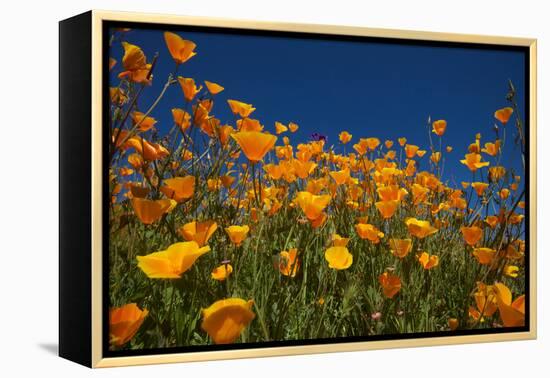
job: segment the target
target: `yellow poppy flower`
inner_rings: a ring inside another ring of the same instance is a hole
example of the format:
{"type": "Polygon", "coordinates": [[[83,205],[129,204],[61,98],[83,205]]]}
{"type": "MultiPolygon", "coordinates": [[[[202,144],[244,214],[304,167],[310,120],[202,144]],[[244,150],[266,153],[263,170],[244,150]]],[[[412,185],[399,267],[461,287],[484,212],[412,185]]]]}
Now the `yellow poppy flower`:
{"type": "Polygon", "coordinates": [[[333,178],[337,185],[343,185],[347,183],[350,179],[350,170],[348,168],[338,171],[332,171],[328,174],[333,178]]]}
{"type": "Polygon", "coordinates": [[[401,258],[401,259],[407,256],[408,254],[412,249],[412,240],[410,239],[402,239],[390,238],[389,241],[390,252],[395,256],[401,258]]]}
{"type": "Polygon", "coordinates": [[[226,227],[225,229],[232,243],[236,245],[236,246],[240,246],[242,243],[247,237],[247,235],[249,231],[250,230],[248,225],[241,226],[235,225],[231,225],[233,226],[226,227]]]}
{"type": "Polygon", "coordinates": [[[186,241],[195,241],[201,247],[207,244],[208,241],[217,229],[217,223],[213,221],[204,221],[200,222],[195,221],[184,224],[179,230],[180,233],[186,241]]]}
{"type": "Polygon", "coordinates": [[[237,114],[244,118],[248,117],[256,108],[255,108],[250,104],[249,104],[235,100],[227,100],[233,114],[237,115],[237,114]]]}
{"type": "Polygon", "coordinates": [[[182,109],[177,108],[173,108],[172,111],[173,119],[175,124],[179,127],[182,132],[185,132],[190,126],[191,115],[182,109]]]}
{"type": "Polygon", "coordinates": [[[503,270],[503,273],[507,276],[512,278],[516,278],[518,276],[519,268],[518,266],[512,265],[506,265],[503,270]]]}
{"type": "Polygon", "coordinates": [[[474,293],[474,297],[476,304],[477,309],[470,306],[469,312],[470,316],[479,321],[482,322],[484,321],[484,317],[490,317],[496,312],[497,308],[497,298],[496,298],[494,286],[490,285],[486,285],[478,281],[477,287],[477,291],[474,293]]]}
{"type": "Polygon", "coordinates": [[[172,57],[177,64],[181,64],[187,61],[191,58],[197,54],[194,51],[196,44],[189,40],[185,40],[178,35],[174,33],[170,32],[165,32],[164,36],[167,47],[172,57]]]}
{"type": "Polygon", "coordinates": [[[401,281],[398,276],[388,272],[385,272],[378,277],[380,285],[382,286],[384,296],[388,298],[392,298],[400,291],[401,287],[401,281]]]}
{"type": "Polygon", "coordinates": [[[348,238],[341,237],[339,234],[333,234],[332,237],[332,245],[338,247],[346,247],[350,239],[348,238]]]}
{"type": "Polygon", "coordinates": [[[444,120],[437,120],[432,123],[432,128],[433,126],[432,132],[439,136],[441,136],[445,133],[447,125],[447,122],[444,120]]]}
{"type": "Polygon", "coordinates": [[[212,279],[219,281],[224,281],[233,271],[233,267],[229,264],[223,264],[219,266],[215,268],[214,268],[211,274],[212,279]]]}
{"type": "Polygon", "coordinates": [[[252,163],[256,163],[263,159],[267,152],[273,148],[277,140],[277,137],[273,135],[261,132],[250,131],[232,133],[231,136],[239,145],[246,156],[252,163]]]}
{"type": "Polygon", "coordinates": [[[470,153],[465,155],[465,159],[460,160],[461,163],[467,166],[470,171],[474,172],[481,168],[489,166],[490,162],[481,162],[482,156],[478,153],[470,153]]]}
{"type": "Polygon", "coordinates": [[[372,224],[358,223],[355,227],[356,231],[358,235],[361,239],[366,239],[376,244],[380,242],[380,238],[384,238],[384,233],[382,232],[372,224]]]}
{"type": "Polygon", "coordinates": [[[224,87],[216,83],[208,81],[204,81],[205,84],[209,92],[213,95],[215,95],[223,91],[224,89],[224,87]]]}
{"type": "Polygon", "coordinates": [[[487,265],[491,264],[492,261],[496,254],[496,250],[489,248],[481,247],[483,248],[474,248],[473,252],[473,256],[476,258],[479,263],[483,265],[487,265]]]}
{"type": "Polygon", "coordinates": [[[279,122],[275,122],[275,126],[276,134],[280,134],[286,132],[288,129],[288,127],[283,124],[279,122]]]}
{"type": "Polygon", "coordinates": [[[428,270],[438,266],[439,262],[439,257],[435,255],[430,255],[426,252],[422,252],[418,257],[419,262],[425,270],[428,270]]]}
{"type": "Polygon", "coordinates": [[[138,266],[149,278],[158,279],[175,279],[180,278],[183,273],[190,269],[199,257],[211,250],[209,246],[200,247],[194,240],[187,242],[181,242],[173,244],[165,250],[153,253],[143,256],[137,256],[138,266]]]}
{"type": "Polygon", "coordinates": [[[482,237],[483,235],[483,230],[479,227],[475,226],[467,227],[462,226],[460,229],[463,235],[463,237],[465,241],[468,245],[473,246],[477,244],[482,237]]]}
{"type": "Polygon", "coordinates": [[[151,64],[146,64],[146,57],[140,47],[126,42],[121,42],[124,49],[124,55],[122,61],[124,69],[125,70],[118,75],[119,78],[128,78],[128,80],[138,83],[149,84],[151,79],[147,77],[151,68],[151,64]]]}
{"type": "Polygon", "coordinates": [[[181,202],[192,197],[194,193],[195,185],[195,177],[190,175],[183,177],[176,177],[164,180],[166,186],[161,188],[161,191],[169,198],[173,199],[178,202],[181,202]]]}
{"type": "Polygon", "coordinates": [[[498,181],[504,177],[506,173],[506,169],[504,167],[500,166],[489,167],[489,173],[488,177],[490,181],[494,182],[498,181]]]}
{"type": "Polygon", "coordinates": [[[441,153],[439,152],[433,152],[430,157],[430,159],[434,164],[438,164],[441,158],[441,153]]]}
{"type": "Polygon", "coordinates": [[[297,195],[295,200],[310,221],[312,221],[320,217],[323,212],[323,210],[327,207],[331,200],[331,195],[314,195],[310,192],[300,191],[297,195]]]}
{"type": "Polygon", "coordinates": [[[293,133],[297,131],[299,127],[296,123],[290,122],[288,126],[289,130],[293,133]]]}
{"type": "Polygon", "coordinates": [[[380,201],[375,203],[376,208],[378,209],[384,219],[388,219],[392,217],[397,209],[399,202],[395,200],[390,200],[388,201],[380,201]]]}
{"type": "Polygon", "coordinates": [[[146,309],[141,310],[134,302],[120,307],[112,308],[109,311],[109,343],[115,346],[121,346],[125,344],[133,338],[141,326],[148,314],[148,310],[146,309]]]}
{"type": "Polygon", "coordinates": [[[170,199],[166,199],[156,200],[155,201],[141,198],[133,198],[131,201],[132,206],[136,215],[142,223],[147,224],[151,224],[157,221],[165,214],[171,211],[176,205],[176,201],[170,199]]]}
{"type": "Polygon", "coordinates": [[[346,247],[338,246],[328,248],[325,252],[325,259],[329,264],[329,268],[340,270],[344,270],[348,268],[352,265],[353,261],[353,257],[346,247]]]}
{"type": "Polygon", "coordinates": [[[438,229],[432,226],[429,221],[419,220],[415,218],[406,218],[405,223],[407,226],[410,233],[414,236],[421,239],[436,233],[438,229]]]}
{"type": "Polygon", "coordinates": [[[505,285],[501,283],[495,283],[494,288],[500,317],[505,327],[519,327],[525,325],[525,295],[518,296],[512,303],[512,294],[509,288],[505,285]]]}
{"type": "Polygon", "coordinates": [[[448,153],[452,152],[453,148],[452,146],[447,146],[446,148],[446,152],[448,153]]]}
{"type": "Polygon", "coordinates": [[[254,303],[252,300],[246,301],[239,298],[230,298],[217,301],[207,308],[202,310],[202,319],[201,328],[208,333],[208,334],[216,344],[229,344],[234,342],[255,317],[255,315],[252,309],[254,303]]]}
{"type": "Polygon", "coordinates": [[[506,107],[495,111],[494,115],[496,119],[500,121],[502,124],[506,124],[513,113],[513,108],[509,107],[506,107]]]}
{"type": "Polygon", "coordinates": [[[286,251],[280,252],[278,259],[279,262],[278,267],[279,271],[285,276],[295,277],[300,265],[300,261],[297,258],[297,248],[293,248],[286,251]]]}
{"type": "Polygon", "coordinates": [[[344,131],[339,134],[339,141],[340,139],[341,143],[346,144],[351,141],[353,135],[346,131],[344,131]]]}
{"type": "Polygon", "coordinates": [[[416,154],[419,157],[423,157],[426,153],[428,151],[424,150],[418,150],[416,154]]]}

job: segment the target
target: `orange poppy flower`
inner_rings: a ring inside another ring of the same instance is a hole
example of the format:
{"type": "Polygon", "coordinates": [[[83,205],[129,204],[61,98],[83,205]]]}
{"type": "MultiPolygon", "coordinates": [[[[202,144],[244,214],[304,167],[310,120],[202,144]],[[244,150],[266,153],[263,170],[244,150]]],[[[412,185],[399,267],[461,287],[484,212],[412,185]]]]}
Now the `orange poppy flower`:
{"type": "Polygon", "coordinates": [[[157,143],[148,142],[148,141],[140,137],[133,137],[127,140],[127,144],[135,149],[145,160],[150,161],[161,159],[167,156],[169,152],[165,147],[157,143]]]}
{"type": "Polygon", "coordinates": [[[410,233],[414,236],[421,239],[434,234],[439,230],[432,226],[429,221],[419,220],[415,218],[406,218],[405,223],[407,226],[410,233]]]}
{"type": "Polygon", "coordinates": [[[191,115],[182,109],[177,108],[173,108],[172,111],[173,119],[175,124],[179,127],[182,132],[185,132],[190,126],[191,115]]]}
{"type": "Polygon", "coordinates": [[[484,247],[482,248],[474,248],[473,253],[472,253],[479,263],[483,265],[487,265],[491,264],[492,261],[496,254],[496,250],[490,248],[486,248],[484,247]]]}
{"type": "Polygon", "coordinates": [[[300,261],[297,258],[297,248],[293,248],[286,251],[280,252],[278,259],[279,262],[278,267],[279,271],[285,276],[295,277],[300,265],[300,261]]]}
{"type": "Polygon", "coordinates": [[[339,234],[333,234],[332,237],[332,242],[333,246],[335,246],[346,247],[350,239],[348,238],[341,237],[339,234]]]}
{"type": "Polygon", "coordinates": [[[231,136],[239,145],[246,156],[252,163],[256,163],[263,159],[267,152],[273,148],[277,140],[277,137],[271,134],[253,131],[243,131],[231,134],[231,136]]]}
{"type": "Polygon", "coordinates": [[[504,177],[506,173],[506,169],[504,167],[500,166],[489,167],[489,173],[488,177],[490,181],[494,182],[498,181],[504,177]]]}
{"type": "Polygon", "coordinates": [[[385,272],[378,277],[380,285],[382,286],[384,296],[388,298],[392,298],[400,291],[401,287],[401,281],[398,276],[388,272],[385,272]]]}
{"type": "Polygon", "coordinates": [[[491,215],[486,217],[485,221],[490,227],[494,229],[499,222],[499,218],[496,216],[491,215]]]}
{"type": "Polygon", "coordinates": [[[310,221],[312,221],[320,217],[323,212],[323,210],[327,207],[331,200],[331,195],[313,195],[311,192],[302,191],[298,192],[295,200],[310,221]]]}
{"type": "Polygon", "coordinates": [[[472,184],[471,182],[471,187],[476,191],[477,195],[481,197],[489,185],[487,183],[479,182],[473,182],[472,184]]]}
{"type": "Polygon", "coordinates": [[[217,222],[209,220],[211,221],[204,221],[200,222],[194,221],[187,223],[179,229],[180,233],[186,241],[195,241],[201,247],[207,244],[208,241],[217,229],[217,222]]]}
{"type": "Polygon", "coordinates": [[[237,114],[244,118],[248,117],[256,108],[255,108],[250,104],[246,104],[246,103],[235,100],[227,100],[233,114],[237,115],[237,114]]]}
{"type": "Polygon", "coordinates": [[[459,323],[458,319],[454,318],[449,318],[448,321],[448,325],[451,331],[453,331],[457,329],[459,325],[459,323]]]}
{"type": "Polygon", "coordinates": [[[439,262],[439,257],[435,255],[430,255],[426,252],[422,252],[418,257],[419,262],[425,270],[428,270],[438,266],[439,262]]]}
{"type": "Polygon", "coordinates": [[[433,152],[430,157],[430,159],[434,164],[438,164],[441,158],[441,153],[439,152],[433,152]]]}
{"type": "Polygon", "coordinates": [[[356,231],[358,235],[361,239],[366,239],[376,244],[380,242],[380,238],[384,238],[384,233],[382,232],[372,224],[358,223],[355,227],[356,231]]]}
{"type": "Polygon", "coordinates": [[[402,148],[405,144],[406,144],[407,140],[406,138],[402,137],[400,138],[398,138],[398,142],[402,148]]]}
{"type": "Polygon", "coordinates": [[[371,137],[366,139],[366,143],[368,147],[371,151],[375,150],[380,144],[380,140],[377,138],[371,137]]]}
{"type": "Polygon", "coordinates": [[[415,157],[419,149],[419,147],[415,145],[413,145],[407,144],[405,147],[406,158],[411,159],[415,157]]]}
{"type": "Polygon", "coordinates": [[[494,288],[500,317],[505,327],[519,327],[525,325],[525,295],[518,296],[512,303],[512,294],[509,288],[505,285],[501,283],[495,283],[494,288]]]}
{"type": "Polygon", "coordinates": [[[148,310],[146,309],[141,310],[134,302],[120,307],[112,308],[109,311],[109,343],[115,346],[122,346],[131,340],[135,335],[141,326],[148,314],[148,310]]]}
{"type": "Polygon", "coordinates": [[[439,136],[441,136],[445,133],[447,125],[447,122],[444,120],[438,120],[433,122],[432,127],[433,127],[432,132],[439,136]]]}
{"type": "Polygon", "coordinates": [[[146,117],[144,113],[141,112],[135,111],[131,114],[131,117],[133,121],[134,127],[138,125],[139,130],[143,132],[147,131],[153,127],[157,122],[154,117],[147,116],[146,117]]]}
{"type": "Polygon", "coordinates": [[[397,209],[398,205],[399,205],[399,201],[394,200],[390,200],[388,201],[380,201],[375,203],[376,208],[378,209],[384,219],[388,219],[392,217],[397,209]]]}
{"type": "Polygon", "coordinates": [[[390,238],[389,241],[390,251],[393,255],[402,259],[403,258],[407,256],[408,254],[412,249],[412,240],[410,239],[402,239],[390,238]]]}
{"type": "Polygon", "coordinates": [[[201,91],[202,87],[203,86],[197,87],[193,78],[186,78],[179,76],[178,81],[184,94],[185,99],[190,102],[193,100],[196,95],[197,94],[201,91]]]}
{"type": "Polygon", "coordinates": [[[417,184],[413,184],[412,187],[413,203],[416,205],[427,201],[429,192],[430,190],[427,188],[421,185],[417,184]]]}
{"type": "Polygon", "coordinates": [[[477,244],[482,237],[483,235],[483,230],[479,227],[475,226],[467,227],[462,226],[460,229],[463,235],[463,237],[465,241],[468,245],[473,246],[477,244]]]}
{"type": "Polygon", "coordinates": [[[181,202],[192,197],[194,193],[195,185],[195,177],[190,175],[183,177],[176,177],[164,180],[166,186],[162,187],[161,190],[167,197],[173,199],[178,202],[181,202]]]}
{"type": "Polygon", "coordinates": [[[363,138],[361,138],[358,143],[354,144],[353,147],[356,152],[360,155],[365,155],[368,151],[368,144],[367,139],[363,138]]]}
{"type": "Polygon", "coordinates": [[[513,108],[509,107],[505,107],[496,111],[494,114],[495,118],[501,122],[502,124],[506,124],[513,113],[513,108]]]}
{"type": "Polygon", "coordinates": [[[402,201],[408,193],[406,189],[402,188],[397,185],[384,185],[377,188],[377,192],[379,196],[382,201],[402,201]]]}
{"type": "Polygon", "coordinates": [[[310,224],[314,229],[322,227],[325,223],[328,218],[328,215],[324,212],[322,212],[319,217],[315,218],[317,219],[310,220],[310,224]]]}
{"type": "Polygon", "coordinates": [[[116,105],[121,106],[125,104],[128,100],[128,97],[126,93],[123,89],[111,87],[110,89],[109,87],[109,96],[112,103],[116,105]]]}
{"type": "Polygon", "coordinates": [[[325,252],[325,259],[329,264],[329,268],[339,270],[343,270],[347,269],[352,265],[353,261],[353,256],[346,247],[340,246],[329,247],[325,252]]]}
{"type": "Polygon", "coordinates": [[[499,197],[504,200],[505,200],[509,197],[510,193],[510,190],[506,188],[504,188],[499,191],[499,197]]]}
{"type": "Polygon", "coordinates": [[[485,143],[485,148],[481,149],[481,151],[491,156],[495,156],[499,153],[500,149],[500,140],[496,139],[495,143],[485,143]]]}
{"type": "Polygon", "coordinates": [[[217,344],[229,344],[234,342],[255,317],[255,313],[251,310],[254,304],[252,300],[246,301],[239,298],[230,298],[217,301],[207,308],[202,310],[202,319],[201,327],[212,339],[217,344]]]}
{"type": "Polygon", "coordinates": [[[187,61],[191,58],[197,54],[194,51],[196,44],[189,40],[185,40],[178,35],[174,33],[170,32],[165,32],[164,36],[167,47],[172,57],[177,64],[181,64],[187,61]]]}
{"type": "Polygon", "coordinates": [[[385,143],[386,148],[389,149],[393,146],[394,142],[391,140],[386,140],[385,143]]]}
{"type": "Polygon", "coordinates": [[[299,127],[296,123],[290,122],[288,126],[289,130],[293,133],[297,131],[299,127]]]}
{"type": "Polygon", "coordinates": [[[223,91],[224,89],[224,87],[216,83],[208,81],[204,81],[205,84],[209,92],[213,95],[215,95],[223,91]]]}
{"type": "Polygon", "coordinates": [[[478,281],[477,287],[477,291],[474,293],[474,297],[476,304],[477,309],[470,306],[469,312],[470,316],[479,321],[482,322],[484,321],[484,317],[490,317],[496,312],[497,308],[497,301],[494,286],[490,285],[486,285],[478,281]]]}
{"type": "Polygon", "coordinates": [[[147,78],[152,65],[146,63],[146,57],[140,47],[126,42],[121,42],[124,49],[124,55],[122,60],[122,64],[125,70],[118,75],[119,78],[128,78],[128,80],[138,83],[150,84],[150,78],[147,78]]]}
{"type": "Polygon", "coordinates": [[[339,134],[339,141],[340,139],[341,143],[346,144],[351,141],[353,135],[346,131],[344,131],[339,134]]]}
{"type": "Polygon", "coordinates": [[[109,71],[116,65],[117,61],[117,60],[111,57],[109,59],[109,71]]]}
{"type": "Polygon", "coordinates": [[[276,180],[280,179],[282,177],[283,173],[283,168],[280,164],[278,165],[273,164],[269,163],[271,164],[265,164],[263,167],[264,171],[268,174],[271,179],[276,180]]]}
{"type": "Polygon", "coordinates": [[[293,171],[291,172],[294,174],[298,177],[302,179],[304,179],[308,177],[314,171],[317,166],[317,164],[313,162],[309,161],[303,162],[299,160],[292,160],[292,164],[291,166],[293,171]]]}
{"type": "Polygon", "coordinates": [[[350,170],[348,168],[338,171],[332,171],[329,173],[330,175],[336,183],[338,185],[343,185],[347,183],[350,179],[351,178],[350,174],[350,170]]]}
{"type": "Polygon", "coordinates": [[[244,118],[236,121],[238,131],[259,131],[257,132],[263,131],[264,127],[259,121],[259,120],[248,118],[244,118]]]}
{"type": "Polygon", "coordinates": [[[276,134],[280,134],[286,132],[288,129],[288,127],[283,124],[279,122],[275,122],[275,126],[276,134]]]}
{"type": "Polygon", "coordinates": [[[171,245],[165,250],[153,253],[143,256],[137,256],[138,266],[149,278],[156,279],[175,279],[180,278],[182,274],[190,269],[199,257],[211,250],[209,246],[200,247],[194,240],[187,242],[179,242],[171,245]]]}
{"type": "Polygon", "coordinates": [[[223,281],[226,280],[233,271],[233,267],[229,264],[223,264],[219,266],[215,268],[214,268],[211,274],[212,279],[219,281],[223,281]]]}
{"type": "Polygon", "coordinates": [[[225,229],[232,243],[236,245],[236,246],[240,246],[242,243],[247,237],[249,230],[250,230],[248,225],[241,226],[235,225],[231,225],[233,226],[226,227],[225,229]]]}
{"type": "Polygon", "coordinates": [[[132,198],[144,198],[149,194],[150,190],[149,188],[141,186],[141,185],[135,183],[131,183],[129,186],[130,192],[132,194],[132,198]]]}
{"type": "Polygon", "coordinates": [[[465,155],[465,159],[460,160],[461,163],[467,166],[470,171],[474,172],[478,169],[489,166],[490,162],[481,162],[482,156],[478,153],[470,153],[465,155]]]}
{"type": "Polygon", "coordinates": [[[165,214],[169,212],[174,208],[177,203],[171,199],[151,200],[140,198],[133,198],[131,201],[132,206],[136,215],[142,223],[147,224],[151,224],[157,221],[165,214]]]}

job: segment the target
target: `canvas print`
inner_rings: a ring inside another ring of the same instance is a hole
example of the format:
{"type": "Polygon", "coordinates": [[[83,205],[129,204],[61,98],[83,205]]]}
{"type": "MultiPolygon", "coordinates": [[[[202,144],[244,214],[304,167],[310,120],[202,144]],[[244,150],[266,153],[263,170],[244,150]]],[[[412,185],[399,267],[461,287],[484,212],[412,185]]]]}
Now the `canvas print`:
{"type": "Polygon", "coordinates": [[[105,31],[104,207],[108,217],[105,248],[105,353],[113,355],[426,337],[526,330],[528,279],[528,128],[526,124],[528,84],[526,51],[521,48],[211,28],[112,23],[105,31]]]}

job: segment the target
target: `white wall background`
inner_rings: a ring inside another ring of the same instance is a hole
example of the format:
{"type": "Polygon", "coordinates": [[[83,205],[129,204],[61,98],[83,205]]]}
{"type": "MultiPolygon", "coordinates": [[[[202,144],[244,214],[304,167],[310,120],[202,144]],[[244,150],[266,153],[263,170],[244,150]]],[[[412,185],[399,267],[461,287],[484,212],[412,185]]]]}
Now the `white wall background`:
{"type": "Polygon", "coordinates": [[[134,377],[171,376],[183,377],[238,376],[286,377],[291,376],[344,376],[350,374],[375,377],[385,376],[464,377],[542,376],[537,372],[549,366],[550,347],[548,315],[545,311],[550,279],[547,273],[549,240],[545,235],[550,227],[549,179],[544,170],[549,161],[550,136],[546,126],[550,112],[549,66],[550,62],[550,31],[545,1],[467,0],[448,2],[438,0],[334,1],[264,0],[189,0],[169,1],[161,0],[73,1],[67,2],[8,0],[2,3],[0,15],[0,156],[1,160],[0,199],[0,377],[65,376],[71,377],[92,376],[110,377],[128,374],[134,377]],[[305,23],[318,23],[465,33],[535,37],[539,39],[538,76],[539,131],[539,200],[539,262],[538,296],[539,339],[535,341],[376,351],[140,367],[92,371],[56,357],[57,339],[58,155],[58,97],[58,21],[92,8],[305,23]]]}

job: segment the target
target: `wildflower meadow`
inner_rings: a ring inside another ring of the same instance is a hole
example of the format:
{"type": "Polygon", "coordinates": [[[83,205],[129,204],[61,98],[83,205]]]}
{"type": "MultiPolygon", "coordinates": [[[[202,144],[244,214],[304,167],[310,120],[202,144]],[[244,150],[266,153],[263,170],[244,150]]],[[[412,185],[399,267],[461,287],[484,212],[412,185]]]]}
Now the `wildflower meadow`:
{"type": "MultiPolygon", "coordinates": [[[[526,268],[525,263],[525,129],[514,82],[502,77],[501,106],[485,109],[494,122],[481,125],[465,145],[457,145],[445,136],[455,125],[444,116],[433,118],[426,114],[426,120],[398,138],[388,139],[380,135],[391,125],[375,127],[345,123],[332,126],[330,136],[298,119],[285,119],[284,104],[280,104],[280,120],[268,123],[256,117],[255,92],[239,97],[221,79],[188,74],[185,67],[191,62],[223,65],[226,57],[202,55],[201,45],[188,39],[185,32],[158,31],[155,53],[146,53],[132,35],[132,29],[112,29],[109,43],[114,53],[109,57],[108,140],[109,233],[108,254],[109,346],[112,351],[224,344],[371,336],[492,329],[525,325],[526,268]],[[177,107],[164,103],[169,92],[180,100],[177,107]],[[161,62],[172,69],[157,70],[161,62]]],[[[352,106],[354,99],[348,99],[350,109],[318,109],[322,112],[369,112],[352,106]]]]}

